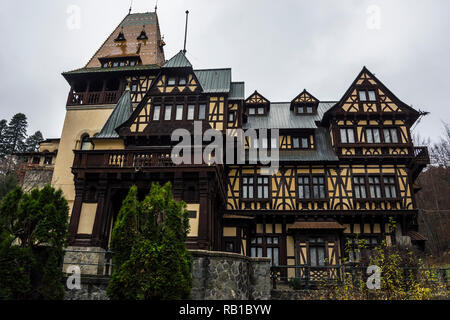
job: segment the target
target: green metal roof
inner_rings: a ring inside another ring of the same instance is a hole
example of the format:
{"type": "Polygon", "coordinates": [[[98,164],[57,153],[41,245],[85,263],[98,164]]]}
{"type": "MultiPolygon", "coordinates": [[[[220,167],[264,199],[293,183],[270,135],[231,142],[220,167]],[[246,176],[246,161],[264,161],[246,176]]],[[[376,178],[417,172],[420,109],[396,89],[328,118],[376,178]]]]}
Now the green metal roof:
{"type": "Polygon", "coordinates": [[[82,68],[62,73],[63,75],[82,74],[89,73],[110,72],[128,71],[149,70],[159,69],[160,67],[161,66],[154,64],[150,64],[152,65],[146,65],[126,66],[118,67],[104,68],[100,67],[94,68],[82,68]]]}
{"type": "Polygon", "coordinates": [[[248,116],[247,121],[243,126],[243,129],[253,128],[256,129],[265,128],[269,129],[273,128],[284,129],[312,129],[317,128],[316,121],[321,121],[324,113],[337,103],[335,102],[320,102],[318,107],[317,114],[311,115],[298,115],[293,111],[290,110],[290,103],[270,103],[270,110],[266,116],[248,116]]]}
{"type": "MultiPolygon", "coordinates": [[[[321,127],[314,130],[315,142],[315,149],[303,150],[279,150],[279,162],[288,162],[292,161],[297,162],[324,161],[337,161],[339,160],[335,153],[331,144],[330,137],[326,129],[326,128],[321,127]]],[[[270,150],[269,148],[267,157],[259,155],[257,155],[258,161],[266,161],[270,160],[270,150]]],[[[250,157],[251,153],[247,151],[246,156],[246,160],[256,160],[252,157],[250,157]]]]}
{"type": "Polygon", "coordinates": [[[219,69],[197,70],[193,70],[200,83],[205,93],[229,93],[231,88],[231,69],[227,68],[228,69],[219,69]]]}
{"type": "Polygon", "coordinates": [[[149,12],[145,13],[135,13],[127,15],[127,16],[121,24],[120,26],[147,25],[151,25],[156,23],[157,19],[156,13],[154,12],[149,12]]]}
{"type": "Polygon", "coordinates": [[[229,94],[228,97],[229,100],[244,100],[245,98],[245,83],[243,82],[232,82],[231,85],[231,89],[229,94]]]}
{"type": "Polygon", "coordinates": [[[129,119],[133,111],[131,99],[131,95],[129,90],[125,90],[113,111],[103,127],[99,134],[95,135],[94,138],[105,139],[118,138],[119,136],[115,130],[119,126],[129,119]]]}
{"type": "Polygon", "coordinates": [[[162,66],[162,68],[192,68],[192,65],[183,52],[184,51],[180,51],[162,66]]]}

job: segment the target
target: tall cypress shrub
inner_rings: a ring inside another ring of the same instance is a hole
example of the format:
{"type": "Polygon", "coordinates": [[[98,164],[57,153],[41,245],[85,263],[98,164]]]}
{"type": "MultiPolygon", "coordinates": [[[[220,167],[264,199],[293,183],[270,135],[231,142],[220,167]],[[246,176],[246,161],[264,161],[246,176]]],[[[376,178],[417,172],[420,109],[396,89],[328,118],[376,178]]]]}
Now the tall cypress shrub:
{"type": "Polygon", "coordinates": [[[114,268],[114,272],[107,291],[110,299],[164,300],[186,299],[190,297],[192,282],[191,270],[192,258],[185,245],[189,228],[188,213],[184,202],[178,202],[173,199],[171,183],[167,183],[162,187],[158,184],[153,184],[148,195],[140,204],[130,206],[130,202],[135,204],[137,189],[133,187],[124,201],[116,225],[113,230],[112,239],[118,239],[121,234],[133,234],[133,243],[130,251],[128,246],[119,246],[114,242],[113,252],[120,257],[114,268]],[[122,223],[125,212],[134,212],[126,215],[138,217],[132,221],[137,223],[122,223]],[[135,200],[131,201],[130,197],[135,200]]]}

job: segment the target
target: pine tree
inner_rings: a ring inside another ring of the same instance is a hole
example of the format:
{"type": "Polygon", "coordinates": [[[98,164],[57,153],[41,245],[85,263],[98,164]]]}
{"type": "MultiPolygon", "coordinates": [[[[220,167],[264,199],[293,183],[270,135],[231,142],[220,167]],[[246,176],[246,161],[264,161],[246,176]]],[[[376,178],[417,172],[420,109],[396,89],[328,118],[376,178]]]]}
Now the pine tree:
{"type": "Polygon", "coordinates": [[[7,154],[11,154],[15,152],[20,152],[25,150],[25,141],[27,134],[27,128],[28,124],[27,119],[25,115],[21,113],[16,113],[10,121],[5,131],[6,145],[6,150],[7,154]]]}
{"type": "Polygon", "coordinates": [[[0,121],[0,159],[4,159],[7,153],[7,147],[6,142],[7,140],[5,136],[6,134],[7,125],[7,121],[3,119],[1,120],[0,121]]]}
{"type": "Polygon", "coordinates": [[[40,144],[44,139],[42,134],[40,131],[36,131],[35,133],[27,138],[25,142],[25,151],[30,152],[34,152],[39,151],[40,144]]]}

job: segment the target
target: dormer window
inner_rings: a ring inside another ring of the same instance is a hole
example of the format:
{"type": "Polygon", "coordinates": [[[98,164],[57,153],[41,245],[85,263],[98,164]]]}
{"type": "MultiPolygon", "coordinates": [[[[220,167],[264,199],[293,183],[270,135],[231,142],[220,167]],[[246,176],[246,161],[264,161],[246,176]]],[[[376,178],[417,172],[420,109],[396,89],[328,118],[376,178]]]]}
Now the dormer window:
{"type": "Polygon", "coordinates": [[[293,149],[309,149],[309,139],[306,137],[293,137],[292,140],[292,145],[293,149]]]}
{"type": "Polygon", "coordinates": [[[118,42],[126,41],[126,39],[123,32],[123,26],[121,31],[117,37],[117,38],[113,41],[118,42]]]}
{"type": "Polygon", "coordinates": [[[140,34],[137,38],[137,40],[148,40],[148,38],[145,31],[145,26],[144,24],[143,29],[140,34]]]}
{"type": "Polygon", "coordinates": [[[168,80],[168,85],[170,86],[174,86],[176,83],[176,78],[174,77],[169,77],[168,80]]]}
{"type": "Polygon", "coordinates": [[[265,115],[269,112],[270,106],[270,102],[256,91],[250,96],[250,97],[245,100],[245,104],[246,114],[249,115],[256,115],[261,116],[265,115]]]}
{"type": "Polygon", "coordinates": [[[317,109],[319,104],[319,101],[305,90],[304,91],[291,101],[291,105],[290,109],[299,115],[312,115],[317,113],[317,109]]]}
{"type": "Polygon", "coordinates": [[[167,81],[167,85],[170,86],[174,86],[178,85],[183,86],[187,84],[187,78],[185,77],[169,77],[167,81]]]}

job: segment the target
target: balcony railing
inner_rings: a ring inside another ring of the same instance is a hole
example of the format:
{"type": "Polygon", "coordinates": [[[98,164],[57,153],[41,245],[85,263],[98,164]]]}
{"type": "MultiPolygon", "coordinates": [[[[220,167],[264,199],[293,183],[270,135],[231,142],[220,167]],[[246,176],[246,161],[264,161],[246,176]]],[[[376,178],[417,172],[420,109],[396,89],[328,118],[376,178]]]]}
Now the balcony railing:
{"type": "MultiPolygon", "coordinates": [[[[189,166],[193,167],[198,166],[207,166],[209,165],[203,162],[200,164],[195,164],[191,161],[192,164],[175,164],[172,160],[170,150],[165,149],[165,150],[158,149],[154,150],[140,149],[134,150],[90,150],[92,151],[74,150],[75,156],[73,165],[73,169],[130,169],[161,168],[165,168],[183,166],[189,166]]],[[[219,170],[223,171],[223,165],[218,165],[219,170]]]]}
{"type": "Polygon", "coordinates": [[[426,163],[427,165],[430,161],[430,159],[427,147],[414,147],[414,157],[415,161],[422,162],[426,163]]]}
{"type": "Polygon", "coordinates": [[[78,93],[71,91],[69,94],[67,105],[71,106],[78,105],[85,105],[108,104],[116,104],[120,97],[120,91],[111,91],[89,92],[84,92],[78,93]]]}

